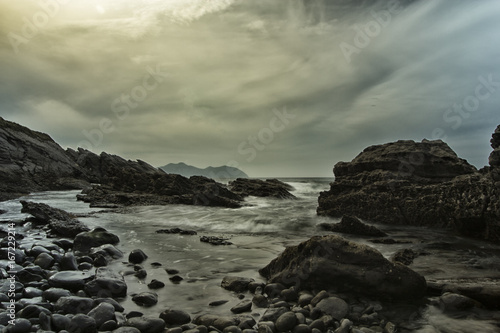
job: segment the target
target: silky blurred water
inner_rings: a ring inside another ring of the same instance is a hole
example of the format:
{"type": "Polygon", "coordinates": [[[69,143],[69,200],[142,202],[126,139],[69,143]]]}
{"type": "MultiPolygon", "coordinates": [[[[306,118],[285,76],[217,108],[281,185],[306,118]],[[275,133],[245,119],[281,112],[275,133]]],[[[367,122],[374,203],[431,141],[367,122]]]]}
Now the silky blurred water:
{"type": "MultiPolygon", "coordinates": [[[[283,179],[296,189],[292,192],[298,199],[290,200],[250,197],[245,200],[245,207],[238,209],[179,205],[132,207],[116,210],[89,208],[87,204],[76,200],[77,191],[66,191],[35,193],[20,199],[48,204],[75,214],[86,216],[78,218],[90,227],[100,226],[119,236],[121,242],[117,247],[126,254],[124,258],[110,265],[124,274],[129,287],[129,294],[144,291],[150,291],[146,284],[156,278],[167,285],[155,291],[159,297],[158,305],[145,309],[132,302],[130,296],[121,301],[128,311],[136,310],[155,316],[167,308],[181,309],[194,315],[203,312],[230,315],[229,309],[240,301],[235,294],[220,288],[220,282],[224,276],[229,275],[249,277],[263,281],[257,272],[278,255],[286,246],[295,245],[315,235],[329,233],[317,229],[316,224],[326,222],[338,222],[338,219],[316,216],[317,199],[320,191],[327,190],[331,179],[283,179]],[[141,281],[132,275],[126,275],[134,269],[126,264],[128,253],[134,249],[141,249],[150,257],[143,265],[149,275],[141,281]],[[225,237],[234,245],[216,246],[200,242],[201,235],[225,237]],[[159,234],[154,231],[174,227],[195,230],[199,235],[159,234]],[[184,280],[177,284],[171,282],[165,268],[176,269],[184,280]],[[230,301],[219,307],[208,307],[209,303],[218,300],[230,301]],[[150,265],[155,262],[160,264],[160,268],[150,265]]],[[[486,277],[500,277],[500,246],[480,241],[453,236],[446,231],[412,227],[375,225],[397,240],[408,240],[411,244],[374,244],[365,237],[341,236],[375,247],[388,259],[399,249],[410,247],[417,250],[428,251],[427,255],[417,258],[411,267],[429,278],[461,277],[465,278],[486,277]]],[[[0,203],[0,209],[8,211],[0,216],[0,221],[22,220],[29,216],[20,213],[21,205],[17,199],[0,203]]],[[[253,313],[262,313],[264,309],[255,309],[253,313]]],[[[437,314],[429,313],[428,318],[435,318],[437,314]]]]}

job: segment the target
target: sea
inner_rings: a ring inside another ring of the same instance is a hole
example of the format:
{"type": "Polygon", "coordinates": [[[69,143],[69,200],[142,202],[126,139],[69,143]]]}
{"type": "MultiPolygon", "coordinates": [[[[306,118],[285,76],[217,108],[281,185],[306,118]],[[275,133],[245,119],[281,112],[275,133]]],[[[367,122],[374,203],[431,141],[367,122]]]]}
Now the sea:
{"type": "MultiPolygon", "coordinates": [[[[159,300],[157,305],[145,309],[138,306],[128,296],[120,302],[128,311],[137,310],[156,317],[167,308],[184,310],[194,316],[203,313],[230,315],[229,309],[241,301],[236,295],[219,287],[224,276],[242,276],[265,282],[257,271],[276,257],[288,246],[296,245],[312,236],[330,233],[317,228],[318,223],[339,223],[339,219],[317,216],[316,211],[319,192],[329,190],[330,178],[285,178],[281,180],[294,187],[295,200],[283,200],[271,198],[249,197],[245,199],[244,207],[237,209],[199,206],[177,205],[130,207],[114,210],[98,208],[90,208],[88,204],[76,200],[77,191],[56,191],[33,193],[19,199],[0,202],[0,209],[7,211],[0,216],[0,222],[25,220],[29,215],[21,213],[20,200],[39,202],[79,215],[79,220],[91,228],[103,227],[121,238],[117,246],[125,255],[123,259],[113,262],[110,266],[124,275],[129,288],[128,294],[149,291],[147,284],[154,279],[164,282],[166,287],[156,290],[159,300]],[[126,263],[128,253],[135,249],[142,249],[149,257],[143,264],[148,276],[141,280],[132,275],[133,268],[126,263]],[[201,236],[216,236],[228,240],[232,245],[213,245],[199,241],[201,236]],[[197,235],[155,233],[158,229],[178,228],[197,231],[197,235]],[[167,269],[176,269],[183,280],[177,283],[171,282],[167,269]],[[216,307],[210,307],[209,302],[228,300],[226,304],[216,307]]],[[[431,279],[461,278],[465,279],[500,278],[500,245],[451,235],[449,231],[415,227],[372,224],[386,232],[392,239],[409,241],[409,244],[375,244],[365,237],[342,235],[348,239],[374,247],[389,259],[398,250],[409,247],[426,254],[417,258],[411,268],[431,279]]],[[[487,320],[490,314],[481,313],[459,318],[447,316],[438,308],[429,305],[415,310],[415,333],[456,333],[499,332],[498,328],[487,320]]],[[[44,232],[26,225],[18,227],[35,239],[44,239],[44,232]]],[[[252,313],[258,318],[266,309],[255,309],[252,313]]]]}

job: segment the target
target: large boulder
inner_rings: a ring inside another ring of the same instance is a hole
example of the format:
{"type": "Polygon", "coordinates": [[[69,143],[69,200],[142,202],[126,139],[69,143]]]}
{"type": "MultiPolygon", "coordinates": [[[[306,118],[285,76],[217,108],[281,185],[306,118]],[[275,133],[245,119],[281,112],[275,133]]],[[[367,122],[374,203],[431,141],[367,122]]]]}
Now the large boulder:
{"type": "Polygon", "coordinates": [[[109,232],[105,229],[101,227],[97,227],[90,231],[80,233],[75,237],[74,242],[74,251],[87,252],[94,247],[99,247],[103,245],[108,244],[115,245],[119,243],[119,237],[109,232]]]}
{"type": "MultiPolygon", "coordinates": [[[[335,180],[331,185],[330,190],[320,193],[317,211],[319,215],[338,217],[349,214],[370,221],[381,223],[439,227],[446,227],[461,235],[496,240],[500,239],[500,209],[491,171],[487,169],[479,171],[465,160],[459,158],[447,144],[439,140],[416,142],[409,140],[368,147],[350,162],[338,162],[334,168],[335,180]]],[[[497,139],[492,139],[492,144],[498,145],[497,139]]],[[[489,169],[495,170],[494,163],[489,169]]],[[[489,160],[497,161],[495,157],[489,160]]]]}
{"type": "Polygon", "coordinates": [[[404,265],[393,263],[384,258],[380,252],[368,246],[352,242],[335,235],[316,236],[296,246],[289,247],[275,259],[258,272],[270,281],[280,283],[286,286],[294,286],[299,289],[313,290],[332,289],[338,292],[350,292],[369,295],[387,299],[394,299],[417,300],[424,296],[426,289],[426,282],[424,278],[404,265]]]}
{"type": "Polygon", "coordinates": [[[237,178],[237,179],[229,183],[229,186],[232,191],[244,197],[248,196],[267,197],[272,197],[282,199],[293,199],[296,197],[288,191],[294,191],[293,187],[276,179],[269,179],[265,180],[255,179],[237,178]]]}

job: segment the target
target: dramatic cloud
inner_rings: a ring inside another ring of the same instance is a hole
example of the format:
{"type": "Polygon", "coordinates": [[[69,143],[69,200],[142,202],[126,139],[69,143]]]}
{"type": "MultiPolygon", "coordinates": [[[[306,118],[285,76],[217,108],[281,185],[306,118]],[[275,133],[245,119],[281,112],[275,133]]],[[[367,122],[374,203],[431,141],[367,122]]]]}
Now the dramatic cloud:
{"type": "Polygon", "coordinates": [[[181,161],[201,167],[226,164],[236,165],[252,176],[331,176],[332,165],[341,160],[350,160],[367,146],[402,139],[444,139],[462,157],[480,168],[488,162],[490,135],[499,122],[500,76],[497,63],[500,55],[500,2],[493,0],[474,1],[456,0],[431,1],[263,0],[117,0],[99,1],[42,0],[38,1],[0,1],[0,70],[0,114],[5,118],[48,133],[64,147],[82,146],[96,152],[105,151],[133,159],[141,159],[157,166],[181,161]]]}

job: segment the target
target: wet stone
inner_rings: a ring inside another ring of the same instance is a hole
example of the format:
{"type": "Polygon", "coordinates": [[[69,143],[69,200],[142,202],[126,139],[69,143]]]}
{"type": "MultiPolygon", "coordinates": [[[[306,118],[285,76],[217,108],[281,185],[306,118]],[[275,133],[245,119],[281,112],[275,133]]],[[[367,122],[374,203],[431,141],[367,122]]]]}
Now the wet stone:
{"type": "Polygon", "coordinates": [[[191,318],[189,314],[181,310],[179,310],[167,309],[160,314],[160,318],[164,320],[167,326],[168,325],[181,325],[189,323],[191,320],[191,318]]]}
{"type": "Polygon", "coordinates": [[[339,298],[335,297],[329,297],[320,301],[316,306],[316,308],[320,309],[324,314],[332,316],[335,320],[340,320],[346,316],[349,311],[349,307],[347,303],[343,300],[339,298]]]}
{"type": "Polygon", "coordinates": [[[290,311],[291,312],[286,312],[279,317],[276,321],[275,326],[278,332],[286,332],[292,330],[295,326],[297,322],[296,318],[295,313],[290,311]]]}
{"type": "Polygon", "coordinates": [[[112,320],[114,320],[115,316],[114,317],[115,308],[114,306],[108,303],[103,302],[98,305],[90,311],[87,315],[95,320],[96,326],[99,327],[102,325],[106,322],[112,320]]]}
{"type": "Polygon", "coordinates": [[[132,297],[132,301],[141,306],[147,306],[145,307],[151,306],[157,304],[158,300],[158,296],[156,293],[150,292],[144,292],[136,295],[132,297]]]}
{"type": "Polygon", "coordinates": [[[143,251],[139,249],[135,249],[130,252],[128,259],[129,262],[135,264],[139,264],[145,261],[148,257],[143,251]]]}
{"type": "Polygon", "coordinates": [[[252,301],[250,300],[245,300],[239,303],[235,306],[230,309],[232,313],[238,314],[251,311],[252,303],[252,301]]]}
{"type": "Polygon", "coordinates": [[[66,314],[76,314],[83,313],[87,314],[93,307],[94,301],[93,299],[85,297],[73,296],[63,297],[59,298],[55,305],[55,310],[61,313],[66,314]]]}
{"type": "Polygon", "coordinates": [[[162,282],[155,279],[154,279],[146,286],[151,289],[159,289],[164,287],[165,285],[166,284],[162,282]]]}
{"type": "Polygon", "coordinates": [[[140,332],[155,333],[160,333],[164,331],[165,327],[165,322],[161,319],[157,318],[141,317],[136,317],[128,320],[126,325],[134,327],[140,330],[140,332]]]}
{"type": "Polygon", "coordinates": [[[79,333],[83,332],[88,333],[92,333],[97,332],[97,329],[96,322],[93,318],[83,314],[77,314],[72,318],[67,329],[68,333],[79,333]]]}
{"type": "Polygon", "coordinates": [[[221,283],[221,287],[227,290],[238,292],[243,292],[247,290],[249,284],[254,281],[253,279],[242,277],[229,276],[225,276],[222,281],[221,283]]]}
{"type": "Polygon", "coordinates": [[[63,271],[55,274],[49,278],[48,282],[51,287],[61,288],[65,289],[74,290],[79,290],[84,288],[86,282],[93,278],[93,272],[69,271],[63,271]]]}

